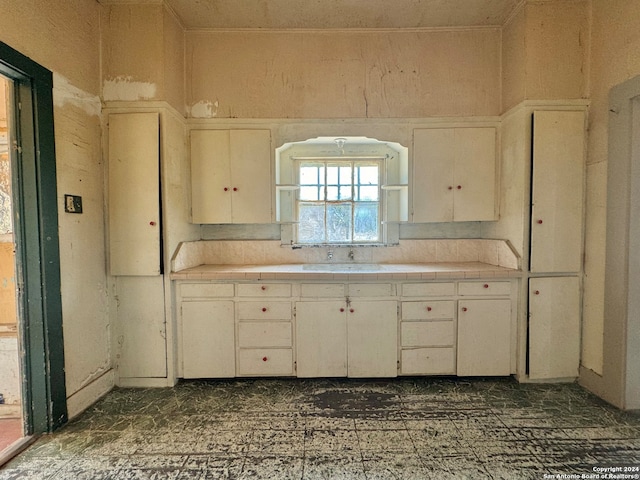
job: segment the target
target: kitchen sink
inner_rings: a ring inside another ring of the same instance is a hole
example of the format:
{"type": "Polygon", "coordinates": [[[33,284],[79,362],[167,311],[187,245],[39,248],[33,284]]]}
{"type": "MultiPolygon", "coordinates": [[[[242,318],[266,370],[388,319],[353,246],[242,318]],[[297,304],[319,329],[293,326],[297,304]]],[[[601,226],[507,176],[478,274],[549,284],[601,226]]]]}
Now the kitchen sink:
{"type": "Polygon", "coordinates": [[[312,271],[335,272],[366,272],[377,271],[382,268],[380,264],[367,264],[351,263],[347,264],[341,263],[339,264],[306,264],[302,266],[303,270],[312,271]]]}

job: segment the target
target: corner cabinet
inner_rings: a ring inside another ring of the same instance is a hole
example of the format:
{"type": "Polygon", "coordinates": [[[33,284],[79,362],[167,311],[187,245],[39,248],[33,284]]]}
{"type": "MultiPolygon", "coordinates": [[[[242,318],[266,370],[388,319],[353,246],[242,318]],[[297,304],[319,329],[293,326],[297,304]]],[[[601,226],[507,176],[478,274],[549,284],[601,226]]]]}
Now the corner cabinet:
{"type": "Polygon", "coordinates": [[[271,135],[269,130],[192,130],[190,134],[192,223],[209,224],[251,224],[270,223],[272,219],[271,168],[271,135]]]}
{"type": "Polygon", "coordinates": [[[441,128],[415,129],[413,143],[413,222],[492,221],[497,219],[496,152],[497,130],[493,127],[468,127],[463,128],[441,128]]]}
{"type": "Polygon", "coordinates": [[[577,378],[579,372],[581,324],[580,326],[581,298],[580,278],[583,260],[583,214],[585,170],[585,112],[581,110],[541,110],[532,112],[533,133],[529,277],[528,346],[528,377],[533,380],[552,380],[577,378]]]}

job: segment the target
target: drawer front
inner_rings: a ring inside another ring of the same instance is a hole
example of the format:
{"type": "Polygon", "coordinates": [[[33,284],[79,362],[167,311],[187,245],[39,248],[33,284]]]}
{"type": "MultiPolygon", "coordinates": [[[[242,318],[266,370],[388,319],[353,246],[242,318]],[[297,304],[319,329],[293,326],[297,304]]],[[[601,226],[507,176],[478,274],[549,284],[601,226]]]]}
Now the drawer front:
{"type": "Polygon", "coordinates": [[[456,374],[455,359],[455,352],[453,348],[417,348],[415,349],[403,349],[401,353],[401,374],[406,375],[423,375],[456,374]]]}
{"type": "Polygon", "coordinates": [[[437,346],[453,346],[455,343],[454,321],[433,321],[429,322],[401,322],[401,343],[402,347],[437,346]]]}
{"type": "Polygon", "coordinates": [[[431,283],[407,283],[402,285],[402,295],[409,297],[418,297],[441,296],[453,296],[455,293],[455,283],[449,282],[433,282],[431,283]]]}
{"type": "Polygon", "coordinates": [[[348,296],[355,297],[385,297],[394,296],[393,285],[385,283],[373,283],[369,284],[348,284],[348,296]]]}
{"type": "Polygon", "coordinates": [[[180,294],[182,298],[196,297],[197,298],[220,297],[234,297],[234,285],[225,283],[186,283],[180,285],[180,294]]]}
{"type": "Polygon", "coordinates": [[[290,297],[292,289],[291,284],[260,283],[254,284],[237,284],[237,295],[241,297],[290,297]]]}
{"type": "Polygon", "coordinates": [[[458,287],[459,295],[464,296],[509,296],[511,293],[511,282],[505,281],[488,281],[484,282],[480,281],[478,282],[460,282],[458,287]]]}
{"type": "Polygon", "coordinates": [[[238,316],[239,320],[290,320],[292,316],[291,302],[257,301],[251,302],[239,302],[237,305],[238,316]]]}
{"type": "Polygon", "coordinates": [[[240,322],[238,325],[238,344],[240,348],[253,347],[292,347],[292,324],[289,322],[240,322]]]}
{"type": "Polygon", "coordinates": [[[337,298],[345,296],[345,289],[344,284],[339,283],[335,284],[330,283],[328,284],[310,284],[301,284],[301,296],[304,297],[337,298]]]}
{"type": "Polygon", "coordinates": [[[238,375],[252,376],[269,375],[293,375],[293,358],[292,349],[272,349],[256,348],[254,349],[240,349],[238,355],[238,375]]]}
{"type": "Polygon", "coordinates": [[[443,301],[402,302],[402,312],[401,316],[402,320],[426,320],[449,319],[453,319],[455,310],[455,301],[443,301]]]}

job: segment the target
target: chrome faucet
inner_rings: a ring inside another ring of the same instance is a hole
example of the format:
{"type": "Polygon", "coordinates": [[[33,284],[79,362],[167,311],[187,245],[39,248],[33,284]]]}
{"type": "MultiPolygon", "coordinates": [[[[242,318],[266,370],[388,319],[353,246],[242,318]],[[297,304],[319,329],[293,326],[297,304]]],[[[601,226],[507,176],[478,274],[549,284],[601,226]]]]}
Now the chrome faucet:
{"type": "Polygon", "coordinates": [[[354,260],[355,256],[353,249],[350,249],[348,256],[348,257],[350,260],[354,260]]]}
{"type": "Polygon", "coordinates": [[[327,259],[330,260],[333,258],[333,253],[330,249],[327,253],[327,259]]]}

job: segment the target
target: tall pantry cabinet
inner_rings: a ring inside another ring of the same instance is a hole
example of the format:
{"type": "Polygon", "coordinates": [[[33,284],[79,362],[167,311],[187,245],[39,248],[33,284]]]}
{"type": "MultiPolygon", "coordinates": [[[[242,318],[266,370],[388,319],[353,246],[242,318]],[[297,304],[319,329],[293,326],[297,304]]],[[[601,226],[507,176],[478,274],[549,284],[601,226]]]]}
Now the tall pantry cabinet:
{"type": "Polygon", "coordinates": [[[528,325],[528,375],[530,380],[544,380],[574,378],[578,376],[580,353],[580,325],[581,309],[580,276],[582,269],[583,247],[583,228],[585,113],[581,110],[551,111],[547,109],[533,112],[530,228],[528,325]]]}

